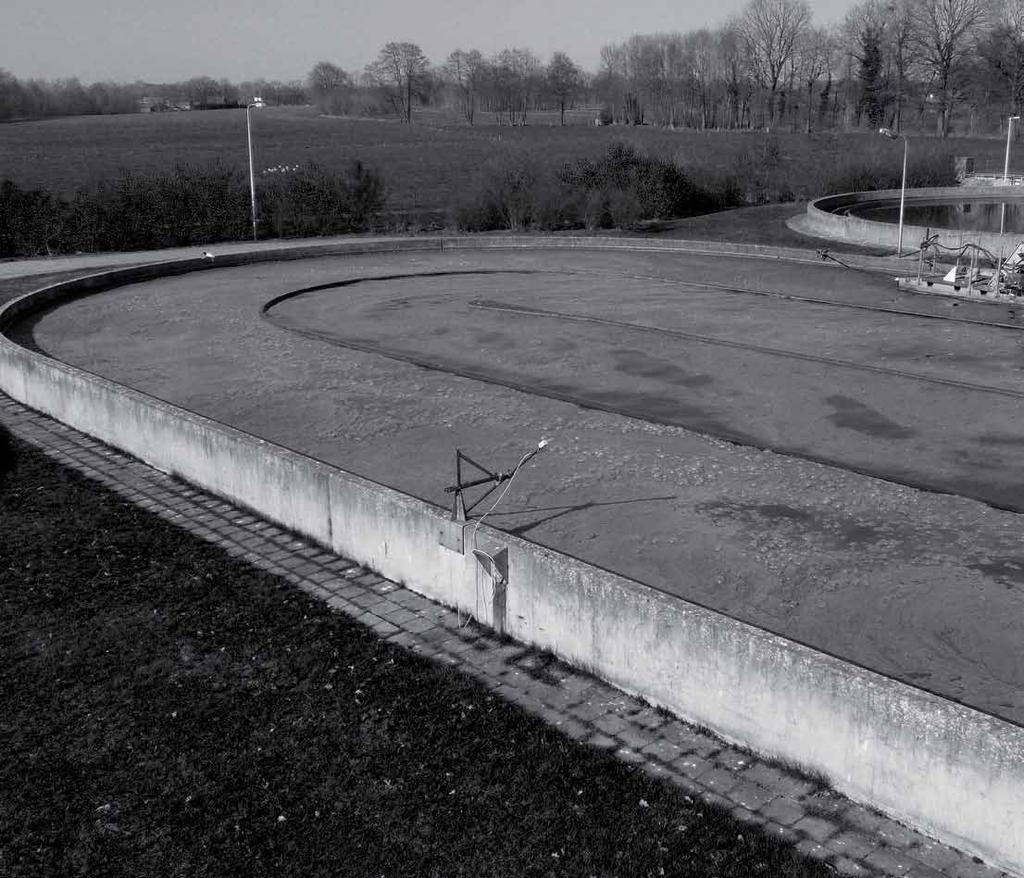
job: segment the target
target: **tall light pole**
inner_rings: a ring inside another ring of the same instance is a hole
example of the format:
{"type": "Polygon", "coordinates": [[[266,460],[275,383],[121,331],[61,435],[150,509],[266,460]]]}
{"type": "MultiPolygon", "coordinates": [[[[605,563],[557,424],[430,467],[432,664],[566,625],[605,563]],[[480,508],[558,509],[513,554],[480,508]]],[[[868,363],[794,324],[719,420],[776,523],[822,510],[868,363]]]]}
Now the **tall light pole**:
{"type": "Polygon", "coordinates": [[[907,137],[901,133],[897,133],[888,128],[881,128],[878,133],[890,139],[903,139],[904,145],[902,175],[899,218],[898,240],[897,257],[902,256],[905,198],[906,183],[907,175],[908,141],[907,137]]]}
{"type": "Polygon", "coordinates": [[[248,150],[249,172],[250,185],[251,207],[251,217],[253,237],[254,241],[258,240],[257,233],[257,222],[255,182],[251,128],[251,119],[250,115],[251,109],[258,105],[249,102],[246,107],[246,115],[248,150]]]}
{"type": "MultiPolygon", "coordinates": [[[[1008,185],[1008,174],[1010,157],[1011,137],[1014,121],[1020,121],[1021,116],[1011,116],[1008,120],[1008,127],[1004,166],[1004,186],[1008,185]]],[[[1005,223],[1006,204],[1004,200],[1001,207],[1001,213],[1000,234],[1003,234],[1005,223]]]]}

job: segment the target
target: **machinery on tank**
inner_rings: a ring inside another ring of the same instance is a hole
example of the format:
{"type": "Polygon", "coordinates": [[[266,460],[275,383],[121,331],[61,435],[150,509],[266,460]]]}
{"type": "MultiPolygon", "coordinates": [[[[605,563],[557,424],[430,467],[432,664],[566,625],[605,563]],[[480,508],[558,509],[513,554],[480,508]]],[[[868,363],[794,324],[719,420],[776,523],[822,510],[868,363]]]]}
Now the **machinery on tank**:
{"type": "Polygon", "coordinates": [[[1015,301],[1024,295],[1024,242],[1019,243],[1007,257],[995,254],[975,243],[965,243],[958,249],[947,248],[938,244],[936,237],[930,236],[923,241],[918,252],[918,268],[916,276],[896,278],[897,285],[901,290],[999,302],[1015,301]],[[933,269],[941,261],[947,264],[950,256],[954,257],[954,265],[942,274],[933,269]]]}

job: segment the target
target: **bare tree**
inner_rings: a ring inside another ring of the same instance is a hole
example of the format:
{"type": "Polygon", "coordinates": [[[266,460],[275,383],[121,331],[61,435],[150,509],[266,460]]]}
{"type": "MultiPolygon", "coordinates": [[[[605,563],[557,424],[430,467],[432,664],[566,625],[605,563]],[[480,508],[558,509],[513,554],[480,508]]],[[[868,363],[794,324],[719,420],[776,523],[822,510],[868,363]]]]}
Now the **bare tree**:
{"type": "Polygon", "coordinates": [[[307,83],[311,99],[322,112],[330,114],[344,113],[348,108],[348,99],[351,93],[352,85],[351,76],[339,67],[329,62],[320,61],[312,68],[307,76],[307,83]]]}
{"type": "Polygon", "coordinates": [[[186,83],[186,87],[188,98],[193,107],[202,106],[208,104],[214,95],[217,94],[219,86],[215,80],[208,76],[199,76],[191,79],[186,83]]]}
{"type": "Polygon", "coordinates": [[[776,100],[781,80],[792,60],[800,34],[810,25],[811,12],[804,0],[750,0],[743,11],[739,25],[752,67],[759,84],[768,90],[768,115],[770,124],[774,124],[777,111],[776,100]]]}
{"type": "Polygon", "coordinates": [[[727,127],[732,128],[742,127],[749,111],[752,89],[749,60],[745,48],[739,20],[735,18],[723,28],[717,38],[717,51],[725,82],[727,127]]]}
{"type": "Polygon", "coordinates": [[[937,97],[936,132],[939,137],[948,137],[951,112],[963,83],[964,65],[976,43],[977,30],[985,22],[987,10],[984,0],[913,0],[909,10],[912,41],[917,51],[920,63],[932,79],[937,97]]]}
{"type": "Polygon", "coordinates": [[[814,89],[828,69],[832,37],[828,31],[820,28],[808,28],[799,36],[794,55],[794,67],[802,87],[806,87],[805,133],[810,134],[812,130],[813,100],[814,89]]]}
{"type": "Polygon", "coordinates": [[[1024,0],[1005,0],[998,9],[993,28],[986,34],[979,47],[979,55],[983,63],[983,74],[998,90],[998,94],[1008,115],[1020,115],[1024,107],[1024,0]]]}
{"type": "Polygon", "coordinates": [[[477,99],[481,86],[486,64],[480,52],[476,50],[465,51],[458,48],[450,54],[443,68],[443,76],[455,86],[459,93],[463,115],[468,123],[473,126],[477,99]]]}
{"type": "Polygon", "coordinates": [[[489,86],[491,102],[491,108],[500,118],[503,114],[511,125],[525,125],[528,111],[536,94],[541,76],[541,65],[539,59],[528,50],[515,48],[502,50],[489,64],[489,86]]]}
{"type": "Polygon", "coordinates": [[[429,69],[429,62],[418,45],[407,42],[389,42],[380,50],[377,60],[366,67],[367,76],[382,89],[404,123],[411,123],[413,97],[421,94],[427,83],[427,76],[429,69]]]}
{"type": "Polygon", "coordinates": [[[580,88],[582,80],[582,71],[564,52],[555,52],[545,72],[546,85],[550,93],[558,102],[560,113],[560,124],[564,126],[564,121],[566,105],[574,99],[580,88]]]}

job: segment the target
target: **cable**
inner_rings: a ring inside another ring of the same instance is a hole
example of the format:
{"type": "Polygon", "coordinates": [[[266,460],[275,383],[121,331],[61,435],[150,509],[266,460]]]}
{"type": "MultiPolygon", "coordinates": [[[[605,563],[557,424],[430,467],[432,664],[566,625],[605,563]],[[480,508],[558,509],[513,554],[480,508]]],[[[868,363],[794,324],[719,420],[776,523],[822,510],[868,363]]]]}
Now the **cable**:
{"type": "MultiPolygon", "coordinates": [[[[471,536],[472,548],[473,553],[483,555],[491,562],[491,572],[490,576],[493,589],[494,575],[496,568],[496,562],[493,556],[477,548],[477,533],[485,518],[493,512],[502,501],[510,489],[515,478],[524,464],[548,445],[549,439],[541,439],[537,448],[523,455],[512,471],[505,486],[489,509],[481,516],[475,522],[471,536]]],[[[474,618],[479,619],[480,591],[480,575],[478,566],[475,587],[475,613],[467,619],[466,626],[474,618]]],[[[460,628],[466,627],[460,623],[460,628]]],[[[491,597],[493,601],[493,590],[491,597]]]]}

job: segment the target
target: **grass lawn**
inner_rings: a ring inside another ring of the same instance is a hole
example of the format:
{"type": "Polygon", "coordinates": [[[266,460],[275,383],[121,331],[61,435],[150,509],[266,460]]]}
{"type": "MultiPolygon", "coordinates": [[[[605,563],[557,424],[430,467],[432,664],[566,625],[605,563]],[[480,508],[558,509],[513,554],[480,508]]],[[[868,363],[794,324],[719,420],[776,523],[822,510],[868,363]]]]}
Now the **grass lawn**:
{"type": "Polygon", "coordinates": [[[599,875],[825,876],[828,870],[763,835],[598,751],[579,746],[467,678],[389,645],[286,583],[235,560],[21,445],[19,467],[0,495],[0,842],[0,873],[11,878],[46,875],[449,876],[599,875]]]}
{"type": "MultiPolygon", "coordinates": [[[[554,114],[534,114],[526,127],[497,126],[485,113],[473,128],[440,114],[420,112],[409,126],[390,120],[323,117],[310,108],[269,108],[252,113],[256,170],[313,161],[329,169],[339,169],[358,158],[383,175],[388,189],[388,206],[395,211],[444,212],[474,181],[487,162],[504,151],[527,152],[541,167],[557,167],[581,157],[598,158],[613,141],[626,140],[658,156],[674,159],[699,181],[732,175],[770,201],[803,200],[822,194],[830,182],[864,166],[899,177],[902,148],[871,132],[804,134],[788,132],[664,130],[659,128],[553,124],[554,114]]],[[[238,168],[247,168],[245,112],[241,110],[79,117],[0,124],[0,173],[22,186],[68,192],[115,176],[123,169],[141,172],[167,171],[182,163],[208,164],[217,161],[238,168]]],[[[911,173],[917,163],[939,156],[972,155],[981,167],[1001,165],[1004,145],[999,138],[951,138],[946,141],[912,135],[910,150],[911,173]]]]}

